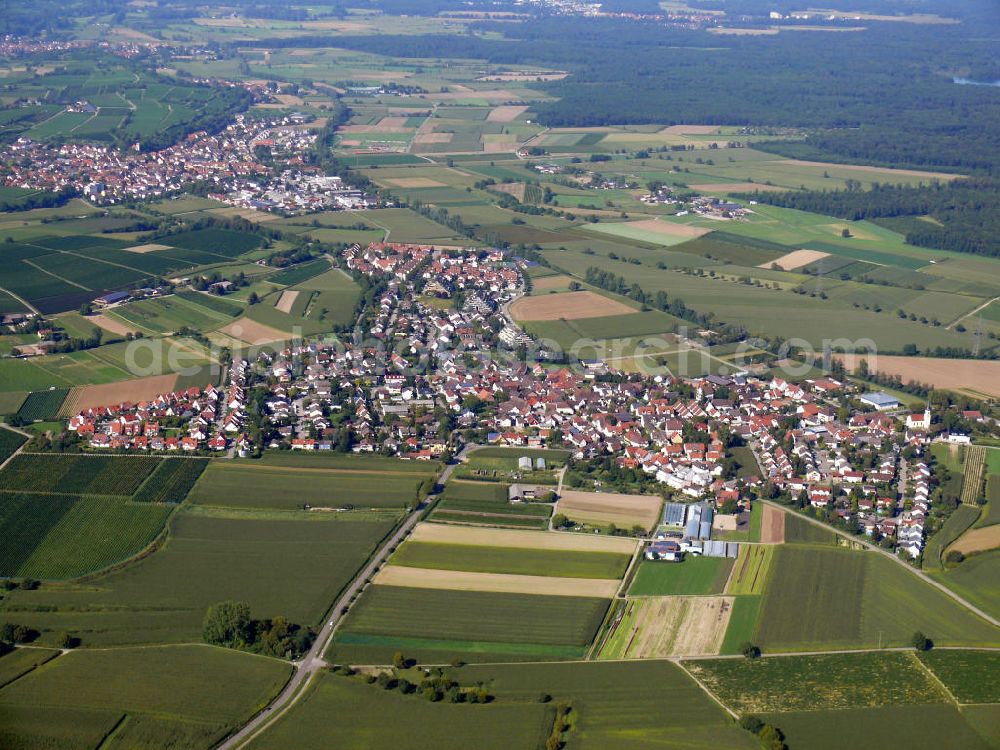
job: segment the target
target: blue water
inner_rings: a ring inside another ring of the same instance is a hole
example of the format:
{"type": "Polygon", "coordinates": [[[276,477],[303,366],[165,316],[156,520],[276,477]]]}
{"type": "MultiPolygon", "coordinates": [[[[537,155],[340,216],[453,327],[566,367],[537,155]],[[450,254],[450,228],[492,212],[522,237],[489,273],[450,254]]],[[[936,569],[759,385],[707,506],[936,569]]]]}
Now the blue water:
{"type": "Polygon", "coordinates": [[[994,81],[978,81],[966,78],[954,77],[953,82],[960,85],[986,86],[993,87],[1000,87],[1000,80],[994,81]]]}

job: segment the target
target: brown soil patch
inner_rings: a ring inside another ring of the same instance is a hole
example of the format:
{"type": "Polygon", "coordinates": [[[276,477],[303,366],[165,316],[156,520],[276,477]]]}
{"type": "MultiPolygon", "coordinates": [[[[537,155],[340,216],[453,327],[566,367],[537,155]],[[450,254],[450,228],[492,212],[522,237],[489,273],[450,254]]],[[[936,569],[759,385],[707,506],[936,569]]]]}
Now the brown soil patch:
{"type": "Polygon", "coordinates": [[[956,390],[967,389],[994,397],[1000,397],[1000,361],[949,359],[922,357],[910,357],[870,354],[872,355],[836,355],[838,359],[844,362],[848,371],[853,372],[861,359],[866,359],[871,371],[900,376],[904,382],[911,380],[929,384],[935,387],[956,390]]]}
{"type": "Polygon", "coordinates": [[[445,133],[432,132],[428,133],[421,133],[415,136],[414,143],[425,144],[435,144],[450,143],[454,134],[452,133],[445,133]]]}
{"type": "Polygon", "coordinates": [[[397,187],[404,188],[427,188],[446,187],[445,183],[440,182],[429,178],[421,177],[411,177],[407,178],[397,178],[385,179],[384,181],[397,187]]]}
{"type": "Polygon", "coordinates": [[[231,206],[218,209],[210,209],[207,213],[230,217],[239,217],[257,223],[264,223],[277,220],[282,217],[279,214],[255,210],[255,209],[236,206],[231,206]]]}
{"type": "Polygon", "coordinates": [[[502,153],[515,151],[517,147],[517,143],[516,140],[500,140],[496,141],[488,141],[483,143],[483,153],[502,153]]]}
{"type": "Polygon", "coordinates": [[[466,87],[452,86],[450,92],[441,94],[433,94],[427,95],[429,98],[442,101],[449,101],[459,99],[476,99],[497,100],[501,101],[508,100],[518,100],[523,99],[521,95],[515,92],[503,89],[497,90],[476,91],[466,87]]]}
{"type": "Polygon", "coordinates": [[[407,567],[387,564],[374,578],[373,583],[385,585],[421,588],[508,593],[521,593],[542,595],[611,598],[616,594],[620,583],[617,579],[589,579],[457,571],[407,567]]]}
{"type": "Polygon", "coordinates": [[[141,254],[162,250],[170,249],[170,246],[153,243],[146,244],[125,248],[126,251],[141,254]]]}
{"type": "Polygon", "coordinates": [[[608,552],[634,554],[637,541],[627,538],[577,534],[566,532],[553,532],[456,526],[432,523],[421,523],[416,526],[410,537],[410,540],[466,545],[518,548],[608,552]]]}
{"type": "Polygon", "coordinates": [[[552,289],[564,288],[573,280],[569,277],[564,275],[554,275],[531,280],[534,290],[542,291],[552,289]]]}
{"type": "Polygon", "coordinates": [[[824,252],[814,250],[800,249],[786,254],[774,260],[763,263],[758,265],[759,268],[770,268],[775,265],[779,266],[782,270],[791,271],[805,266],[829,256],[829,254],[824,252]]]}
{"type": "Polygon", "coordinates": [[[253,345],[287,340],[291,338],[290,334],[252,320],[246,317],[242,317],[228,325],[218,330],[222,333],[253,345]]]}
{"type": "Polygon", "coordinates": [[[138,329],[118,319],[107,316],[103,314],[94,314],[96,315],[87,316],[86,320],[93,323],[103,329],[115,334],[124,335],[137,332],[138,329]]]}
{"type": "Polygon", "coordinates": [[[955,550],[967,555],[976,552],[990,550],[1000,547],[1000,525],[993,525],[985,527],[967,530],[956,542],[949,546],[948,551],[955,550]]]}
{"type": "Polygon", "coordinates": [[[523,202],[525,197],[526,185],[525,183],[503,183],[493,186],[494,190],[508,194],[518,199],[518,201],[523,202]]]}
{"type": "Polygon", "coordinates": [[[713,230],[691,225],[674,223],[663,221],[656,219],[649,219],[636,222],[630,222],[629,226],[656,233],[674,237],[682,237],[697,238],[709,233],[713,230]]]}
{"type": "Polygon", "coordinates": [[[693,190],[705,193],[742,193],[758,191],[761,192],[787,192],[788,188],[772,185],[768,185],[760,183],[744,183],[715,183],[692,185],[689,187],[693,190]]]}
{"type": "Polygon", "coordinates": [[[507,105],[495,107],[489,114],[486,119],[487,122],[496,122],[507,123],[515,120],[529,108],[525,105],[507,105]]]}
{"type": "Polygon", "coordinates": [[[768,505],[763,505],[763,511],[761,533],[761,543],[778,544],[785,542],[785,513],[775,507],[768,505]]]}
{"type": "MultiPolygon", "coordinates": [[[[134,402],[151,400],[159,395],[170,392],[174,389],[178,376],[173,373],[163,375],[105,384],[74,387],[60,409],[59,416],[71,416],[85,409],[107,406],[113,406],[127,401],[134,402]]],[[[210,378],[206,375],[206,385],[210,378]]]]}
{"type": "Polygon", "coordinates": [[[632,495],[609,493],[596,493],[564,490],[558,502],[556,511],[564,514],[572,520],[589,523],[604,524],[613,523],[620,527],[630,527],[637,524],[649,529],[655,524],[659,517],[662,500],[656,496],[632,495]]]}
{"type": "Polygon", "coordinates": [[[784,159],[780,163],[785,164],[832,169],[856,171],[877,174],[899,175],[919,177],[944,181],[956,180],[964,175],[913,170],[888,168],[863,165],[847,165],[792,159],[784,159]]]}
{"type": "Polygon", "coordinates": [[[275,304],[276,309],[284,313],[290,313],[295,301],[299,294],[299,291],[295,290],[287,290],[282,292],[275,304]]]}
{"type": "Polygon", "coordinates": [[[564,319],[568,320],[636,313],[636,310],[624,304],[590,291],[580,291],[533,297],[521,297],[510,306],[510,313],[518,321],[543,321],[564,319]]]}
{"type": "Polygon", "coordinates": [[[703,135],[714,134],[718,132],[719,126],[684,124],[679,125],[675,125],[664,128],[659,132],[674,135],[703,135]]]}
{"type": "Polygon", "coordinates": [[[732,613],[733,597],[680,597],[674,596],[648,598],[630,601],[629,607],[638,606],[630,642],[626,648],[624,658],[658,658],[678,656],[718,655],[732,613]]]}

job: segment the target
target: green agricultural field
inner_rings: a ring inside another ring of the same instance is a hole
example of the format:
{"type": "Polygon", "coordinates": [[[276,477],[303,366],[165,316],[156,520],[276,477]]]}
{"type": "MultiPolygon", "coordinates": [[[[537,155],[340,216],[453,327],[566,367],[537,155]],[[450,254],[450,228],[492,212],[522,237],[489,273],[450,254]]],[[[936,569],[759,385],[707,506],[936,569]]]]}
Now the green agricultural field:
{"type": "Polygon", "coordinates": [[[12,650],[0,657],[0,689],[60,654],[58,650],[38,648],[21,648],[12,650]]]}
{"type": "MultiPolygon", "coordinates": [[[[308,627],[316,624],[342,589],[354,577],[377,546],[395,525],[396,515],[317,514],[298,521],[279,516],[187,514],[182,512],[172,518],[168,540],[155,554],[84,584],[46,587],[38,591],[13,591],[0,604],[0,620],[12,619],[14,611],[32,607],[28,624],[41,632],[41,642],[52,642],[58,633],[69,630],[91,645],[200,641],[203,616],[210,605],[229,599],[248,601],[255,617],[270,618],[281,615],[308,627]]],[[[137,507],[162,507],[147,504],[137,507]]]]}
{"type": "Polygon", "coordinates": [[[720,648],[720,653],[726,655],[742,654],[743,643],[753,642],[753,637],[756,627],[760,609],[761,596],[738,596],[734,598],[733,609],[723,642],[720,648]]]}
{"type": "Polygon", "coordinates": [[[203,505],[254,508],[297,509],[308,505],[314,507],[402,508],[415,503],[418,489],[426,474],[393,473],[388,475],[375,472],[369,473],[316,468],[306,470],[289,466],[262,465],[254,463],[213,462],[208,467],[190,493],[192,502],[203,505]]]}
{"type": "Polygon", "coordinates": [[[782,730],[788,747],[815,750],[841,750],[846,747],[868,750],[890,747],[932,748],[937,747],[962,748],[966,750],[985,750],[996,747],[997,715],[994,706],[963,708],[961,712],[952,704],[900,705],[828,711],[817,705],[805,711],[765,714],[762,718],[782,730]],[[972,709],[986,709],[983,727],[978,727],[972,709]],[[992,741],[984,740],[991,730],[993,734],[992,741]]]}
{"type": "Polygon", "coordinates": [[[959,703],[979,704],[988,703],[1000,703],[1000,653],[991,651],[959,650],[933,650],[919,654],[920,658],[935,674],[959,703]]]}
{"type": "Polygon", "coordinates": [[[0,465],[4,462],[19,448],[25,443],[27,439],[24,435],[4,427],[0,427],[0,465]]]}
{"type": "Polygon", "coordinates": [[[394,651],[401,650],[420,661],[445,662],[457,656],[469,661],[509,661],[539,659],[582,658],[602,621],[608,606],[607,600],[591,598],[409,588],[375,585],[368,588],[352,609],[337,636],[327,657],[334,660],[361,663],[388,663],[394,651]]]}
{"type": "Polygon", "coordinates": [[[818,706],[828,709],[875,707],[889,705],[942,703],[948,701],[944,692],[920,666],[912,654],[904,652],[873,652],[807,656],[767,657],[755,660],[737,659],[698,660],[686,662],[686,667],[726,705],[740,714],[814,709],[818,706]]]}
{"type": "Polygon", "coordinates": [[[127,747],[171,746],[208,749],[253,715],[283,686],[292,671],[288,665],[277,660],[206,646],[167,647],[70,652],[33,671],[0,692],[0,746],[9,747],[98,747],[117,724],[112,746],[127,747]]]}
{"type": "Polygon", "coordinates": [[[807,520],[794,512],[786,512],[784,520],[785,542],[791,544],[797,543],[810,544],[835,544],[838,536],[833,532],[807,520]]]}
{"type": "Polygon", "coordinates": [[[76,497],[71,495],[37,495],[0,492],[0,530],[5,537],[18,543],[7,545],[0,554],[0,575],[29,577],[43,579],[63,579],[77,577],[126,560],[142,551],[160,534],[171,512],[168,506],[148,504],[142,505],[119,498],[76,497]]]}
{"type": "Polygon", "coordinates": [[[225,229],[210,228],[194,230],[161,238],[163,244],[178,248],[206,252],[229,258],[235,258],[260,246],[262,239],[256,235],[225,229]]]}
{"type": "Polygon", "coordinates": [[[925,568],[940,568],[943,564],[943,557],[945,550],[965,532],[975,524],[980,517],[981,511],[979,507],[962,504],[954,509],[940,529],[939,529],[928,538],[923,556],[923,564],[925,568]]]}
{"type": "Polygon", "coordinates": [[[335,746],[344,750],[367,750],[378,747],[399,750],[423,750],[429,747],[473,747],[485,750],[503,750],[541,746],[551,730],[554,709],[538,702],[496,701],[487,705],[453,704],[446,702],[430,703],[418,694],[404,695],[397,691],[387,692],[374,685],[366,685],[359,679],[321,673],[318,680],[293,710],[251,743],[253,750],[335,746]]]}
{"type": "Polygon", "coordinates": [[[476,572],[580,578],[609,579],[622,578],[631,559],[628,555],[594,552],[477,546],[408,541],[394,554],[391,563],[403,566],[476,572]]]}
{"type": "Polygon", "coordinates": [[[25,391],[0,391],[0,415],[4,415],[15,414],[29,394],[25,391]]]}
{"type": "Polygon", "coordinates": [[[925,583],[898,564],[877,553],[854,551],[829,547],[810,547],[794,545],[777,547],[754,641],[766,652],[907,645],[913,632],[920,629],[940,645],[1000,645],[1000,631],[967,611],[944,594],[925,583]]]}
{"type": "Polygon", "coordinates": [[[376,455],[346,454],[333,452],[267,451],[255,464],[278,467],[307,468],[337,470],[337,469],[369,472],[410,474],[426,476],[435,474],[442,468],[438,461],[416,461],[376,455]]]}
{"type": "Polygon", "coordinates": [[[740,556],[736,559],[731,578],[728,582],[725,593],[733,595],[754,595],[761,594],[766,590],[769,574],[775,554],[775,547],[767,545],[743,545],[740,550],[740,556]]]}
{"type": "Polygon", "coordinates": [[[124,496],[131,496],[160,463],[162,458],[147,456],[103,456],[60,454],[32,454],[22,453],[14,458],[0,473],[0,490],[9,491],[48,494],[94,494],[124,496]]]}
{"type": "Polygon", "coordinates": [[[50,420],[56,417],[69,391],[63,387],[48,390],[31,392],[17,411],[18,418],[25,421],[41,421],[50,420]]]}
{"type": "Polygon", "coordinates": [[[630,596],[704,595],[722,593],[734,563],[734,559],[697,556],[687,556],[683,563],[675,563],[656,561],[643,561],[639,566],[629,592],[630,596]]]}
{"type": "Polygon", "coordinates": [[[110,315],[148,333],[157,334],[169,333],[187,327],[203,331],[214,329],[230,322],[230,316],[215,312],[185,299],[174,296],[137,301],[114,309],[110,315]]]}
{"type": "Polygon", "coordinates": [[[980,608],[996,617],[1000,617],[1000,550],[992,550],[968,556],[959,566],[942,571],[928,571],[934,578],[947,586],[980,608]]]}
{"type": "Polygon", "coordinates": [[[542,693],[551,695],[553,702],[563,701],[573,706],[574,729],[568,734],[569,747],[579,750],[630,750],[637,747],[654,747],[666,750],[691,750],[695,748],[730,748],[734,750],[753,750],[759,746],[755,738],[737,727],[718,705],[679,667],[669,661],[591,662],[563,664],[470,665],[454,671],[454,679],[484,683],[500,704],[515,702],[534,703],[542,693]]]}
{"type": "Polygon", "coordinates": [[[207,466],[209,459],[195,458],[167,458],[152,472],[133,497],[134,502],[179,503],[184,500],[207,466]]]}

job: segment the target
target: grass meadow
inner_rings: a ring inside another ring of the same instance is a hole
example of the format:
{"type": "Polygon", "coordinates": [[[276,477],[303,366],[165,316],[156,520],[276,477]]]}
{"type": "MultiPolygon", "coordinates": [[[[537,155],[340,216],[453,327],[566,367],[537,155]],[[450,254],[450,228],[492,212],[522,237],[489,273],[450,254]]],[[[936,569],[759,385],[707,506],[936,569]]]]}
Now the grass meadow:
{"type": "Polygon", "coordinates": [[[406,541],[390,560],[393,564],[422,568],[491,573],[579,578],[606,579],[622,578],[630,560],[629,555],[595,552],[479,546],[412,541],[406,541]]]}
{"type": "Polygon", "coordinates": [[[676,563],[657,561],[643,561],[638,568],[629,591],[629,596],[705,595],[722,593],[735,561],[729,558],[720,558],[697,556],[689,556],[681,563],[676,563]]]}

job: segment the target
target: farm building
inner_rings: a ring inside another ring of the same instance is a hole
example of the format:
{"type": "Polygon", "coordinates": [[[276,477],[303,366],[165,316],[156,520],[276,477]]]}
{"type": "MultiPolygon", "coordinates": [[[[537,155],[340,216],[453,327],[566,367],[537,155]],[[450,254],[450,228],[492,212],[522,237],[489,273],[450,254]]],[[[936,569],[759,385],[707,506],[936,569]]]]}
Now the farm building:
{"type": "Polygon", "coordinates": [[[694,539],[711,539],[712,522],[714,517],[714,510],[708,503],[697,503],[686,506],[686,513],[684,525],[685,531],[685,536],[694,539]]]}
{"type": "Polygon", "coordinates": [[[861,402],[874,408],[879,411],[887,411],[899,408],[900,404],[899,400],[882,392],[870,392],[860,396],[861,402]]]}
{"type": "Polygon", "coordinates": [[[508,501],[512,503],[534,500],[540,494],[538,486],[514,483],[508,487],[508,501]]]}
{"type": "Polygon", "coordinates": [[[683,527],[684,521],[688,504],[669,502],[665,504],[663,520],[664,525],[683,527]]]}
{"type": "Polygon", "coordinates": [[[646,549],[644,553],[647,559],[657,561],[679,562],[683,560],[684,553],[681,548],[680,544],[674,541],[657,541],[651,543],[646,549]]]}
{"type": "Polygon", "coordinates": [[[129,299],[129,292],[109,292],[95,299],[94,303],[101,306],[109,306],[129,299]]]}

